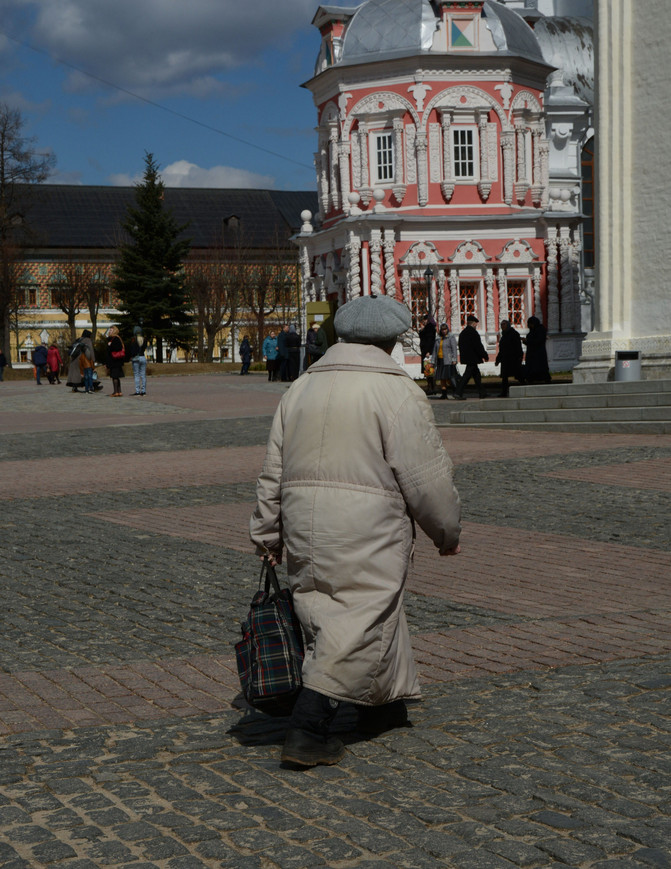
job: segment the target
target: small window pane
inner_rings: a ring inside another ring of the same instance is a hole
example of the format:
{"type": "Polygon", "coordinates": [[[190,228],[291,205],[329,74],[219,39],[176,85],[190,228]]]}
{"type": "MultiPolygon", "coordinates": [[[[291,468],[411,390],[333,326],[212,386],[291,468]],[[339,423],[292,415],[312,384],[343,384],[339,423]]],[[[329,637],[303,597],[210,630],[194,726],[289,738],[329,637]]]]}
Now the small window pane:
{"type": "Polygon", "coordinates": [[[455,178],[474,178],[474,134],[472,129],[453,129],[454,174],[455,178]]]}
{"type": "Polygon", "coordinates": [[[377,134],[376,141],[376,155],[377,177],[377,181],[386,181],[393,180],[393,137],[392,133],[377,134]]]}
{"type": "Polygon", "coordinates": [[[526,318],[525,317],[524,304],[527,282],[523,280],[509,280],[507,283],[508,307],[508,319],[513,327],[524,327],[526,318]]]}
{"type": "Polygon", "coordinates": [[[461,325],[465,326],[469,315],[477,316],[477,295],[479,286],[479,282],[475,281],[460,281],[459,288],[459,304],[461,321],[461,325]]]}

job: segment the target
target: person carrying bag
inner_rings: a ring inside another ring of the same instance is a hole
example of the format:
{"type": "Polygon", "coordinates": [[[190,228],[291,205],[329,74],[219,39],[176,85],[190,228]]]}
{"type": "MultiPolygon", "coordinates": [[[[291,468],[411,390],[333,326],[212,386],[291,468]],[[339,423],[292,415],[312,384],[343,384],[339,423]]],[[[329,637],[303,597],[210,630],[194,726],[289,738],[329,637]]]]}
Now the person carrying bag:
{"type": "Polygon", "coordinates": [[[242,691],[248,703],[257,709],[271,716],[283,716],[290,715],[302,685],[301,675],[304,653],[304,643],[301,627],[294,610],[291,592],[288,588],[281,588],[274,568],[266,557],[263,562],[258,589],[253,598],[247,618],[241,625],[243,638],[235,646],[237,665],[242,691]]]}

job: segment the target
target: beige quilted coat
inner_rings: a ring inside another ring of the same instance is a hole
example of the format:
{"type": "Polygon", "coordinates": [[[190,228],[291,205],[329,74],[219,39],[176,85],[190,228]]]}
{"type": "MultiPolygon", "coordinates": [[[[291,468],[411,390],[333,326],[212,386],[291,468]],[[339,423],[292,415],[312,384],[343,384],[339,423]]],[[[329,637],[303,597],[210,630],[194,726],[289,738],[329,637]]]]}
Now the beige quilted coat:
{"type": "Polygon", "coordinates": [[[418,697],[420,692],[403,605],[403,593],[413,549],[412,517],[441,551],[458,544],[460,503],[452,481],[452,465],[434,425],[432,411],[423,392],[383,350],[371,345],[339,343],[330,348],[283,396],[271,429],[264,465],[257,484],[257,506],[250,522],[250,534],[259,554],[286,550],[287,572],[307,643],[303,675],[304,685],[327,696],[360,704],[376,705],[400,698],[418,697]]]}

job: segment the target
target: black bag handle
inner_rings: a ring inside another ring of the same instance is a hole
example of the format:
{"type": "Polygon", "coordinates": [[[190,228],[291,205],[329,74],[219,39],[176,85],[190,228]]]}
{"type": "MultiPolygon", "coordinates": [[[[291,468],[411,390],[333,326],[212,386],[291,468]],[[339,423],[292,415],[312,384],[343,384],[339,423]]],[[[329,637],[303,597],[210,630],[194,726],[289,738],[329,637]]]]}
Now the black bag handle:
{"type": "Polygon", "coordinates": [[[268,556],[264,556],[259,582],[259,588],[263,581],[265,572],[265,594],[269,596],[271,585],[275,594],[279,595],[281,593],[281,589],[275,569],[270,563],[268,556]]]}

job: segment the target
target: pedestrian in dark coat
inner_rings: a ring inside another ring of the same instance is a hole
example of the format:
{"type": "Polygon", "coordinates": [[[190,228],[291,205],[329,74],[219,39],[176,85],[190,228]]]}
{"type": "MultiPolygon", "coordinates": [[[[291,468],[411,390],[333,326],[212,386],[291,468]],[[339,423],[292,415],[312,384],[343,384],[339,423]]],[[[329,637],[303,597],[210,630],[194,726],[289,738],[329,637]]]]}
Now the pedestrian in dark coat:
{"type": "Polygon", "coordinates": [[[46,373],[48,353],[46,346],[44,344],[40,344],[32,351],[32,360],[36,373],[36,385],[41,385],[41,375],[46,373]]]}
{"type": "Polygon", "coordinates": [[[296,380],[299,374],[300,362],[300,356],[301,338],[294,325],[290,325],[286,337],[286,346],[288,354],[288,379],[292,381],[296,380]]]}
{"type": "Polygon", "coordinates": [[[420,353],[422,360],[429,354],[433,354],[437,331],[436,328],[436,323],[432,316],[426,315],[424,318],[424,324],[422,328],[419,332],[420,346],[420,353]]]}
{"type": "Polygon", "coordinates": [[[122,397],[120,379],[125,377],[124,367],[125,351],[124,345],[119,333],[118,327],[114,326],[109,328],[108,337],[108,356],[107,367],[109,375],[112,380],[114,390],[110,397],[122,397]]]}
{"type": "Polygon", "coordinates": [[[280,380],[286,383],[289,379],[288,367],[289,363],[289,354],[287,344],[287,336],[289,332],[289,324],[284,324],[277,338],[277,357],[279,361],[279,366],[280,380]]]}
{"type": "Polygon", "coordinates": [[[249,338],[246,334],[240,345],[240,356],[242,361],[242,365],[240,375],[246,375],[248,373],[252,358],[252,350],[249,338]]]}
{"type": "Polygon", "coordinates": [[[459,400],[464,400],[464,389],[472,377],[478,389],[481,398],[487,395],[482,386],[481,377],[478,365],[482,362],[488,361],[489,357],[483,345],[479,334],[473,325],[479,322],[478,318],[473,315],[468,315],[466,326],[459,335],[458,343],[461,363],[465,366],[465,370],[458,384],[454,397],[459,400]]]}
{"type": "Polygon", "coordinates": [[[521,337],[517,331],[513,328],[508,320],[501,320],[501,336],[499,340],[499,347],[495,363],[501,366],[501,388],[500,397],[508,397],[509,387],[508,381],[510,377],[515,377],[521,384],[524,379],[522,371],[523,349],[521,337]]]}
{"type": "Polygon", "coordinates": [[[537,317],[533,316],[528,319],[527,323],[529,330],[528,334],[522,339],[526,345],[526,359],[524,369],[524,377],[527,382],[551,383],[546,347],[546,339],[547,333],[545,328],[537,317]]]}
{"type": "Polygon", "coordinates": [[[0,348],[0,382],[4,381],[4,369],[8,364],[4,353],[0,348]]]}

